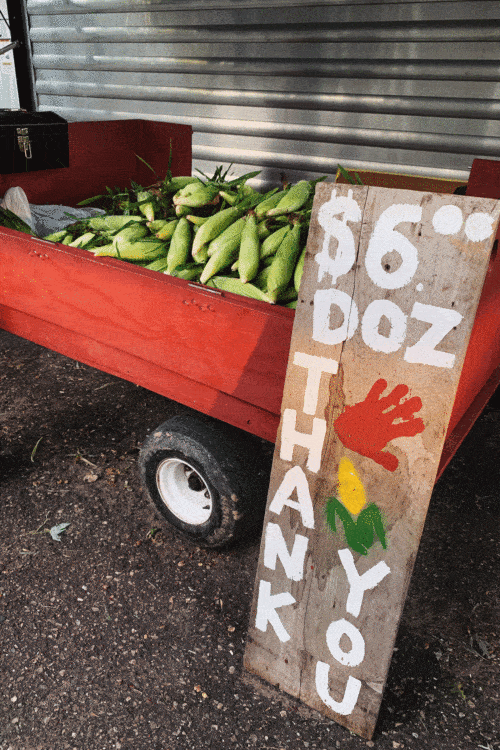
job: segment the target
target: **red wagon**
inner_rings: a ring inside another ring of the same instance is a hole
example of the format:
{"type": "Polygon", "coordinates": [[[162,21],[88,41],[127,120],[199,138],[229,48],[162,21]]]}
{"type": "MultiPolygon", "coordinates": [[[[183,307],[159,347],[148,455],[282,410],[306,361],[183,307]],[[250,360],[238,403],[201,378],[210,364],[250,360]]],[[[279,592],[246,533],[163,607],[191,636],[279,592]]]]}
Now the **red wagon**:
{"type": "MultiPolygon", "coordinates": [[[[273,442],[277,433],[294,311],[181,280],[108,258],[96,258],[84,250],[44,241],[12,230],[0,229],[0,328],[99,369],[138,384],[199,411],[201,417],[177,417],[153,430],[144,445],[140,460],[143,485],[165,518],[199,542],[215,547],[241,535],[261,518],[266,496],[267,468],[260,464],[260,438],[273,442]]],[[[191,127],[137,120],[69,124],[70,168],[0,176],[0,195],[16,184],[24,189],[31,204],[74,204],[104,190],[106,186],[151,183],[151,174],[142,160],[151,165],[161,177],[165,174],[171,145],[173,174],[191,174],[191,127]]],[[[441,474],[500,381],[500,259],[493,254],[461,378],[440,467],[441,474]]],[[[500,197],[491,192],[471,192],[475,182],[488,190],[476,176],[484,166],[480,163],[469,181],[468,193],[500,197]]]]}

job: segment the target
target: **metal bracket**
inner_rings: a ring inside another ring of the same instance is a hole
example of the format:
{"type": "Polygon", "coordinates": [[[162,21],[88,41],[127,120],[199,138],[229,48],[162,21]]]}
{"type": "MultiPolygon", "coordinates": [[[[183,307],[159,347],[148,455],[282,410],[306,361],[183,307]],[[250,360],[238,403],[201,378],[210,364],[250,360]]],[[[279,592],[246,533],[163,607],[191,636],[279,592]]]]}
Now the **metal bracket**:
{"type": "Polygon", "coordinates": [[[24,127],[24,128],[16,128],[17,138],[20,151],[25,155],[26,159],[31,159],[32,157],[31,144],[28,131],[28,128],[24,127]]]}
{"type": "Polygon", "coordinates": [[[13,42],[0,49],[0,55],[6,54],[8,52],[21,46],[20,42],[17,40],[13,42]]]}

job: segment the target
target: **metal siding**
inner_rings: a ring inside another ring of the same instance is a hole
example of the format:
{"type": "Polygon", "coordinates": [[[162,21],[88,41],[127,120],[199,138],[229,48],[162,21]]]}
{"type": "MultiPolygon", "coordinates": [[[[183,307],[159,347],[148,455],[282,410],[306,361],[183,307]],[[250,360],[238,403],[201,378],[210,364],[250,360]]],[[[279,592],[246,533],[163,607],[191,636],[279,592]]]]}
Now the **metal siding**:
{"type": "Polygon", "coordinates": [[[155,0],[27,0],[39,109],[56,111],[70,121],[138,117],[193,125],[193,168],[210,174],[219,164],[233,164],[233,173],[261,168],[263,181],[275,181],[282,171],[291,179],[335,173],[337,162],[347,167],[404,172],[466,180],[473,157],[500,158],[500,67],[498,56],[500,37],[500,5],[497,0],[390,2],[355,0],[292,2],[285,0],[211,0],[161,3],[155,0]]]}

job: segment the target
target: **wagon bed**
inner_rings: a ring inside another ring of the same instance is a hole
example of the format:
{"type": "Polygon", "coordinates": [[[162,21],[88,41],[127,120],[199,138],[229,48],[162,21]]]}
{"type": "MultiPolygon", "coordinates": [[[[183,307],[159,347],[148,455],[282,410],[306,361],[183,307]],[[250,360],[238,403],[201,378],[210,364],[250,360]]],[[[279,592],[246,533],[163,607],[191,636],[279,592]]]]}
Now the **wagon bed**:
{"type": "MultiPolygon", "coordinates": [[[[86,251],[49,242],[0,227],[0,328],[101,370],[123,378],[274,443],[278,425],[294,315],[294,311],[167,276],[109,258],[96,258],[86,251]]],[[[113,185],[126,186],[131,179],[146,186],[153,176],[141,160],[147,161],[162,177],[166,171],[170,143],[172,147],[172,174],[191,174],[191,127],[137,120],[69,124],[70,169],[0,176],[0,195],[10,186],[20,185],[31,203],[60,203],[70,206],[113,185]]],[[[493,253],[464,365],[440,467],[440,475],[500,382],[500,259],[493,253]]],[[[477,176],[490,162],[478,161],[467,192],[480,185],[483,193],[496,198],[477,176]]]]}

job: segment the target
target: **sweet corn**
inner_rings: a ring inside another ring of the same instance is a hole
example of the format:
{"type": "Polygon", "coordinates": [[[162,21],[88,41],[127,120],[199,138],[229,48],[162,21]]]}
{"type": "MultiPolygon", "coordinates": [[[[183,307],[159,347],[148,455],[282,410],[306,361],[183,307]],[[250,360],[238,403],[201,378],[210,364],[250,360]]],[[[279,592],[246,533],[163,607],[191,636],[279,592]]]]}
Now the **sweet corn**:
{"type": "Polygon", "coordinates": [[[163,227],[157,231],[155,235],[157,239],[166,240],[164,241],[171,239],[177,226],[179,221],[178,219],[174,219],[165,223],[163,227]]]}
{"type": "Polygon", "coordinates": [[[152,200],[153,197],[151,193],[147,191],[139,191],[136,195],[139,210],[147,220],[150,222],[154,221],[154,204],[152,200]]]}
{"type": "Polygon", "coordinates": [[[262,242],[260,256],[262,259],[275,254],[284,238],[291,230],[291,226],[287,223],[285,226],[281,227],[273,232],[262,242]]]}
{"type": "Polygon", "coordinates": [[[200,178],[193,176],[177,176],[172,178],[169,180],[164,182],[160,190],[165,194],[169,194],[176,193],[191,184],[197,183],[202,184],[200,178]]]}
{"type": "Polygon", "coordinates": [[[178,222],[172,237],[167,256],[168,263],[167,268],[169,274],[179,266],[185,264],[188,258],[191,246],[191,223],[183,216],[178,222]]]}
{"type": "Polygon", "coordinates": [[[233,263],[238,255],[242,232],[245,222],[245,218],[240,218],[224,231],[221,235],[211,242],[208,248],[208,252],[209,258],[204,268],[200,278],[200,283],[205,283],[208,279],[233,263]],[[215,246],[210,254],[210,246],[215,246]]]}
{"type": "Polygon", "coordinates": [[[254,210],[257,218],[259,220],[265,217],[268,211],[276,207],[280,201],[288,192],[288,190],[281,190],[283,191],[276,192],[272,195],[266,198],[256,205],[254,210]]]}
{"type": "Polygon", "coordinates": [[[242,215],[242,209],[235,207],[230,207],[218,212],[209,218],[202,224],[193,241],[192,252],[193,256],[197,254],[202,245],[209,243],[216,238],[237,219],[242,215]]]}
{"type": "Polygon", "coordinates": [[[295,268],[293,277],[294,287],[297,293],[299,292],[302,277],[307,248],[305,247],[301,252],[295,268]]]}
{"type": "MultiPolygon", "coordinates": [[[[245,222],[245,218],[241,217],[232,223],[222,232],[209,243],[207,249],[209,258],[210,257],[221,249],[225,249],[227,245],[233,250],[238,251],[241,239],[241,236],[245,222]]],[[[197,239],[198,235],[194,238],[197,239]]]]}
{"type": "Polygon", "coordinates": [[[187,194],[176,194],[173,199],[173,203],[177,206],[198,207],[204,206],[212,202],[216,199],[219,200],[217,186],[211,185],[203,185],[190,192],[187,194]]]}
{"type": "Polygon", "coordinates": [[[165,243],[154,239],[146,239],[133,242],[124,240],[119,246],[113,243],[104,247],[94,249],[93,252],[96,257],[104,256],[117,258],[130,261],[152,261],[166,254],[166,247],[165,243]]]}
{"type": "Polygon", "coordinates": [[[87,232],[74,240],[74,241],[70,242],[68,246],[78,248],[83,248],[91,242],[95,237],[95,233],[91,232],[87,232]]]}
{"type": "Polygon", "coordinates": [[[292,230],[285,238],[282,242],[277,252],[271,265],[267,282],[267,292],[269,299],[273,303],[277,301],[280,295],[287,287],[292,278],[300,250],[300,240],[301,228],[298,222],[293,225],[292,230]]]}
{"type": "Polygon", "coordinates": [[[64,230],[57,231],[50,234],[42,238],[49,241],[61,243],[68,233],[67,233],[66,229],[62,229],[64,230]]]}
{"type": "Polygon", "coordinates": [[[267,216],[277,216],[294,212],[300,210],[304,205],[310,196],[312,191],[312,187],[310,182],[305,180],[301,180],[290,188],[288,192],[282,198],[275,207],[267,211],[267,216]]]}
{"type": "Polygon", "coordinates": [[[142,224],[134,223],[128,226],[127,226],[114,235],[112,242],[115,247],[117,247],[120,253],[122,249],[122,244],[125,248],[130,243],[143,238],[148,234],[148,229],[142,224]]]}
{"type": "Polygon", "coordinates": [[[254,278],[258,271],[260,259],[260,244],[255,214],[252,210],[246,217],[241,236],[238,260],[238,270],[240,279],[242,283],[246,283],[254,278]]]}
{"type": "Polygon", "coordinates": [[[207,285],[221,290],[263,301],[268,301],[266,294],[261,289],[250,283],[244,283],[239,279],[231,277],[217,275],[212,277],[207,283],[207,285]]]}

